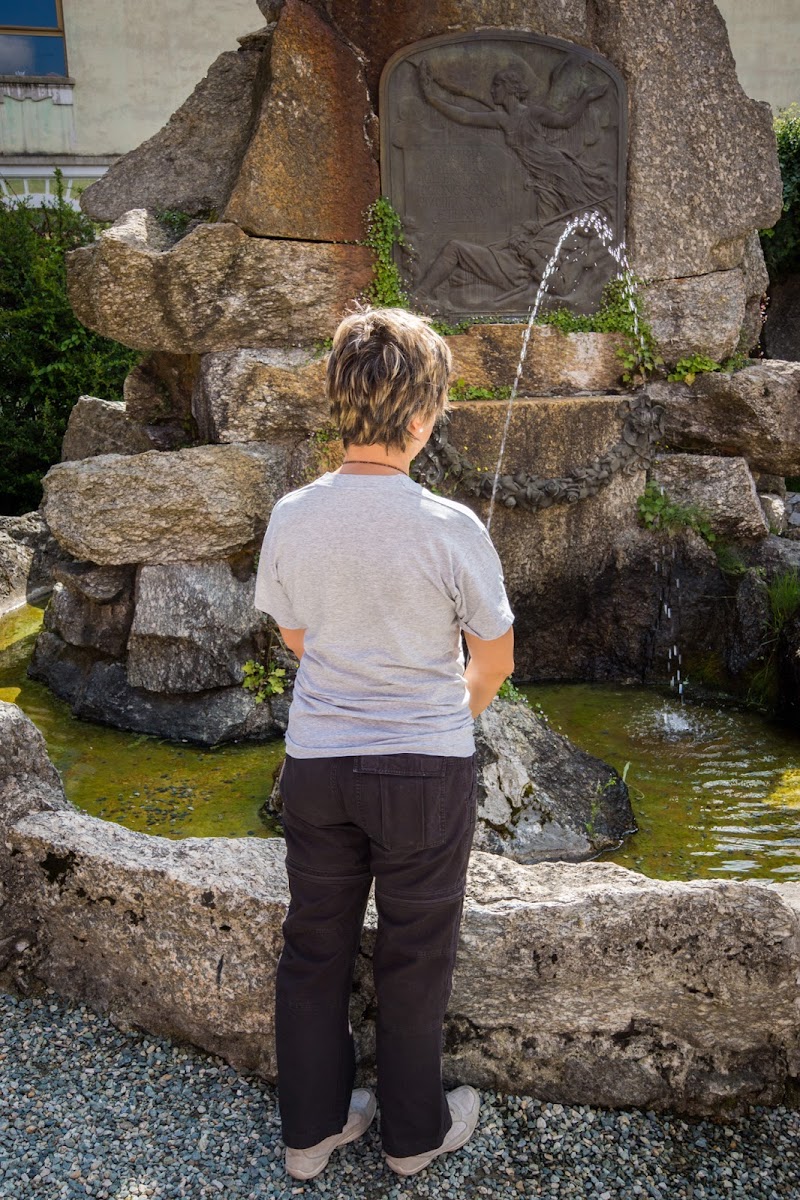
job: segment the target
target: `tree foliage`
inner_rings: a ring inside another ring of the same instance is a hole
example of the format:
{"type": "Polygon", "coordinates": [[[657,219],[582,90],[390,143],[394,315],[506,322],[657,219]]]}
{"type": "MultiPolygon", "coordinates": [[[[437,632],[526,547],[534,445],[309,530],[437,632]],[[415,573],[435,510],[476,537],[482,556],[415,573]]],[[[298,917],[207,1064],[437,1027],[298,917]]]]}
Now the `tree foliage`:
{"type": "Polygon", "coordinates": [[[795,103],[780,112],[774,122],[783,186],[783,212],[773,229],[761,231],[761,241],[770,278],[774,283],[790,274],[800,271],[800,105],[795,103]]]}
{"type": "Polygon", "coordinates": [[[17,514],[36,508],[42,499],[41,478],[60,457],[61,443],[71,409],[81,393],[121,400],[123,380],[140,355],[83,327],[68,304],[64,254],[95,239],[94,223],[67,203],[60,174],[53,204],[34,208],[21,199],[0,204],[0,513],[17,514]]]}

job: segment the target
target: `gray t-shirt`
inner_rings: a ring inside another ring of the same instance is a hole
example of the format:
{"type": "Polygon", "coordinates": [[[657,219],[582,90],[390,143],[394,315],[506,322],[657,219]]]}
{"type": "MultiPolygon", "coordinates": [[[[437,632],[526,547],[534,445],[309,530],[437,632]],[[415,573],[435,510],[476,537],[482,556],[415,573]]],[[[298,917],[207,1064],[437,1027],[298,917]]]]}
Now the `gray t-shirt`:
{"type": "Polygon", "coordinates": [[[513,623],[499,559],[484,525],[465,505],[437,496],[403,474],[388,476],[326,473],[310,484],[284,496],[273,509],[261,549],[255,589],[255,607],[270,614],[280,627],[305,630],[303,653],[296,679],[286,738],[287,753],[296,758],[399,753],[468,756],[474,752],[473,725],[464,678],[461,628],[486,641],[503,635],[513,623]]]}

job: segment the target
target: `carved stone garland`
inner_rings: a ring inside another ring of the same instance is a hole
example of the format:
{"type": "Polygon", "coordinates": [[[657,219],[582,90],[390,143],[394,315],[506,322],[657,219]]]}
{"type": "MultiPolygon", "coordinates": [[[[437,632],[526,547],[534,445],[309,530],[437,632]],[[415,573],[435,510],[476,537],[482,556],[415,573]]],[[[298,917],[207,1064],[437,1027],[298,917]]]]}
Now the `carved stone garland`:
{"type": "MultiPolygon", "coordinates": [[[[621,439],[588,464],[562,477],[544,478],[530,475],[521,470],[512,475],[504,474],[498,480],[496,499],[506,507],[535,511],[560,503],[571,503],[597,494],[619,472],[631,474],[650,464],[657,443],[663,436],[664,408],[645,393],[621,401],[617,414],[623,421],[621,439]]],[[[492,493],[494,475],[476,467],[449,441],[445,426],[438,426],[427,445],[415,461],[411,472],[419,482],[429,487],[437,487],[447,480],[456,480],[458,490],[474,496],[489,499],[492,493]]]]}

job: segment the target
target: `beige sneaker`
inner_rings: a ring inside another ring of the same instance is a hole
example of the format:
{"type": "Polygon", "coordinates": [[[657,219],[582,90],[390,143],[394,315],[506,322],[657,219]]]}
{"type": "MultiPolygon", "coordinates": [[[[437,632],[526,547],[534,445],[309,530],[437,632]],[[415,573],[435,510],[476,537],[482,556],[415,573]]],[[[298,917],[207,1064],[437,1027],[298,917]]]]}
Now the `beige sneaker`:
{"type": "Polygon", "coordinates": [[[426,1168],[437,1156],[461,1148],[469,1139],[475,1130],[479,1116],[480,1100],[478,1092],[472,1086],[464,1085],[447,1094],[447,1102],[453,1119],[453,1123],[440,1147],[432,1151],[413,1156],[397,1158],[386,1154],[386,1160],[391,1169],[402,1176],[410,1176],[426,1168]]]}
{"type": "Polygon", "coordinates": [[[316,1145],[303,1149],[285,1148],[285,1165],[287,1173],[293,1178],[300,1180],[308,1180],[314,1178],[324,1170],[334,1149],[355,1140],[363,1134],[371,1123],[375,1115],[377,1106],[374,1094],[369,1089],[357,1089],[352,1092],[348,1120],[340,1133],[331,1135],[316,1145]]]}

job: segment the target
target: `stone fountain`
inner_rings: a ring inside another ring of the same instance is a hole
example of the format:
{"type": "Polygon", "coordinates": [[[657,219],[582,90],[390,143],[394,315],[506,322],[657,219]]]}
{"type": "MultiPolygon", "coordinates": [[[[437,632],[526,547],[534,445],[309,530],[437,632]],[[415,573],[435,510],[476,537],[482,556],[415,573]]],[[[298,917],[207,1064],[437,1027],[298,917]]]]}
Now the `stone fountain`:
{"type": "MultiPolygon", "coordinates": [[[[591,204],[626,241],[649,319],[668,363],[698,352],[719,360],[755,345],[766,278],[756,230],[777,220],[782,196],[768,106],[748,100],[738,83],[723,20],[711,0],[659,5],[652,0],[433,0],[425,6],[333,0],[258,0],[266,23],[220,57],[165,127],[82,195],[87,213],[112,225],[68,260],[71,302],[85,324],[145,354],[126,382],[124,403],[84,396],[73,410],[61,461],[46,476],[43,515],[62,552],[31,669],[85,718],[202,743],[275,735],[285,727],[286,697],[257,705],[241,685],[244,659],[279,654],[253,602],[255,556],[272,506],[281,495],[339,460],[323,397],[324,346],[348,304],[371,287],[373,262],[364,242],[364,211],[383,192],[401,215],[407,239],[397,253],[412,305],[482,321],[449,337],[458,379],[490,395],[513,381],[530,293],[565,220],[591,204]]],[[[781,1099],[800,1074],[797,1026],[798,885],[657,882],[603,863],[523,865],[476,852],[447,1033],[446,1071],[460,1080],[566,1100],[718,1112],[781,1099]]],[[[535,328],[508,437],[505,496],[492,526],[517,618],[519,674],[532,679],[661,679],[669,634],[660,624],[662,546],[636,522],[636,499],[653,476],[688,504],[708,495],[712,523],[769,571],[793,562],[794,545],[772,534],[760,496],[800,469],[799,366],[768,362],[686,384],[654,385],[646,402],[621,387],[617,334],[568,334],[535,328]]],[[[77,813],[66,801],[36,732],[12,706],[0,706],[1,979],[24,990],[50,984],[128,1022],[204,1045],[241,1068],[272,1077],[271,991],[287,894],[279,839],[158,839],[77,813]]],[[[706,543],[690,532],[676,542],[670,570],[682,574],[684,650],[742,663],[758,637],[706,543]],[[725,603],[739,616],[729,628],[719,615],[725,603]]],[[[506,407],[488,398],[459,401],[431,471],[459,465],[463,485],[494,468],[506,407]]],[[[587,312],[610,276],[590,238],[574,239],[554,281],[553,301],[587,312]]],[[[352,1020],[367,1064],[371,1046],[370,916],[358,965],[352,1020]]],[[[455,492],[486,516],[480,487],[455,492]]]]}
{"type": "MultiPolygon", "coordinates": [[[[626,243],[650,321],[668,362],[699,351],[719,360],[756,342],[766,279],[756,231],[778,218],[781,192],[769,109],[745,96],[737,81],[723,20],[710,0],[676,8],[637,1],[519,5],[511,0],[395,11],[333,0],[324,5],[290,0],[260,5],[268,22],[218,58],[194,92],[159,133],[117,163],[81,200],[90,216],[113,223],[97,242],[69,255],[69,296],[84,323],[145,353],[126,381],[124,404],[84,396],[73,410],[61,462],[46,475],[43,514],[69,559],[61,568],[32,667],[82,717],[208,743],[281,731],[286,702],[257,705],[241,686],[243,660],[264,653],[269,632],[252,606],[254,557],[274,500],[338,459],[323,399],[324,345],[348,304],[371,287],[372,259],[363,243],[365,211],[383,189],[401,216],[406,239],[397,256],[414,305],[483,322],[449,338],[458,379],[489,394],[513,380],[524,318],[545,259],[570,213],[592,204],[626,243]]],[[[545,501],[531,511],[501,506],[492,525],[517,617],[519,675],[533,679],[646,679],[663,672],[654,538],[638,527],[635,508],[658,449],[671,451],[670,479],[684,476],[684,449],[721,459],[748,547],[770,535],[750,473],[800,473],[796,368],[764,363],[693,389],[667,384],[648,406],[622,393],[616,334],[568,334],[536,327],[510,429],[505,470],[538,483],[545,501]],[[727,415],[745,406],[737,425],[727,415]]],[[[717,611],[725,586],[706,547],[688,537],[681,548],[687,600],[685,644],[724,654],[717,611]]],[[[572,239],[554,280],[552,302],[591,311],[614,265],[587,236],[572,239]]],[[[452,413],[448,443],[486,473],[495,465],[503,407],[490,399],[461,402],[452,413]]],[[[486,500],[461,493],[485,518],[486,500]]]]}

